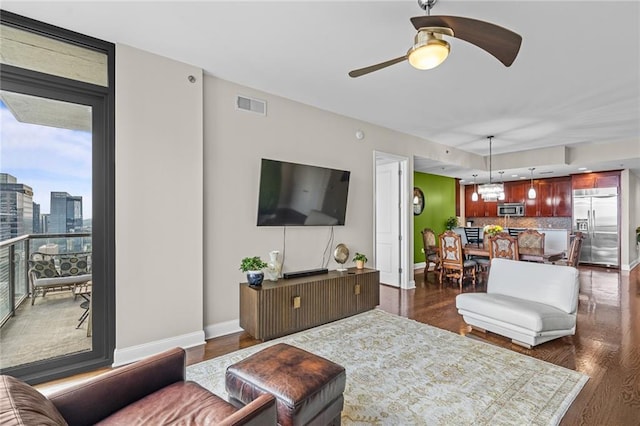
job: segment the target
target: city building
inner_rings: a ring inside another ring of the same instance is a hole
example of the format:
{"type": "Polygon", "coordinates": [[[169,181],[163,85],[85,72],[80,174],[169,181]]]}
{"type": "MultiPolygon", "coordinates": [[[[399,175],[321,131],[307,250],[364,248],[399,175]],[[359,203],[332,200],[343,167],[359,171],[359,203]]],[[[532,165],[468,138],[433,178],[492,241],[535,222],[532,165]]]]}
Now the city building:
{"type": "Polygon", "coordinates": [[[32,233],[42,233],[41,229],[40,208],[40,204],[33,202],[33,226],[32,233]]]}
{"type": "Polygon", "coordinates": [[[51,197],[49,223],[49,227],[48,232],[53,233],[65,233],[80,232],[83,226],[82,205],[82,196],[73,196],[65,192],[51,192],[51,197]]]}
{"type": "MultiPolygon", "coordinates": [[[[82,205],[82,196],[73,196],[65,192],[59,192],[51,191],[50,211],[48,223],[48,233],[55,234],[65,234],[77,232],[82,232],[83,228],[82,205]]],[[[65,247],[62,252],[77,252],[83,250],[83,245],[81,239],[75,239],[64,238],[60,239],[52,240],[52,243],[58,244],[59,247],[65,247]]]]}
{"type": "Polygon", "coordinates": [[[33,192],[31,187],[22,183],[18,183],[16,177],[7,173],[0,173],[0,241],[10,239],[22,235],[33,233],[33,201],[32,203],[33,192]]]}

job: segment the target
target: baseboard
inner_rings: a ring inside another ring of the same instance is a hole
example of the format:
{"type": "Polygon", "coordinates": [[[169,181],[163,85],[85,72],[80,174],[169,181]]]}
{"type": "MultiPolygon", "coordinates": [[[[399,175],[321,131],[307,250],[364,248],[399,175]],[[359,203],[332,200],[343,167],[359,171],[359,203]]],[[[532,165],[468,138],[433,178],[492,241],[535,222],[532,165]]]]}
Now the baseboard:
{"type": "Polygon", "coordinates": [[[239,325],[239,319],[237,319],[205,326],[204,331],[205,335],[205,339],[209,339],[243,331],[243,330],[239,325]]]}
{"type": "Polygon", "coordinates": [[[415,263],[414,266],[414,270],[422,269],[423,271],[426,266],[426,262],[422,262],[418,263],[415,263]]]}
{"type": "Polygon", "coordinates": [[[628,273],[640,264],[640,259],[633,259],[630,264],[622,264],[620,270],[628,273]]]}
{"type": "Polygon", "coordinates": [[[188,348],[205,344],[205,336],[204,331],[200,330],[195,332],[134,346],[120,349],[115,348],[113,367],[121,366],[175,347],[188,348]]]}

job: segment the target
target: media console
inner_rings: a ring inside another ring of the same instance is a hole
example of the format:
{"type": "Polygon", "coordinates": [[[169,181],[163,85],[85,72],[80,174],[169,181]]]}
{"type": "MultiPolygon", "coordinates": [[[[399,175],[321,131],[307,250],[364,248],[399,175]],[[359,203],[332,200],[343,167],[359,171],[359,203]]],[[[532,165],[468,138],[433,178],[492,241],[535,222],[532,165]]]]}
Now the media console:
{"type": "Polygon", "coordinates": [[[379,303],[379,271],[371,269],[350,269],[346,272],[331,271],[318,275],[282,280],[275,282],[264,281],[261,287],[252,287],[245,283],[240,283],[240,326],[255,338],[262,340],[268,340],[327,323],[375,308],[379,303]]]}

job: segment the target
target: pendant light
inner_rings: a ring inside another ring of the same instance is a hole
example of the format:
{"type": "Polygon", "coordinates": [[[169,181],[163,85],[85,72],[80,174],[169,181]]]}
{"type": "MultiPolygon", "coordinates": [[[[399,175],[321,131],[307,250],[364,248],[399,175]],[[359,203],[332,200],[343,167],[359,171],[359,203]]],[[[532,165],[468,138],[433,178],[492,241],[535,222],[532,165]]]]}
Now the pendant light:
{"type": "Polygon", "coordinates": [[[490,201],[495,202],[498,198],[500,193],[504,193],[504,184],[497,184],[492,182],[492,140],[494,136],[488,136],[489,142],[489,183],[483,184],[478,187],[478,192],[484,201],[490,201]]]}
{"type": "Polygon", "coordinates": [[[500,177],[500,185],[502,185],[502,189],[500,193],[498,195],[498,200],[500,201],[504,201],[506,197],[505,196],[503,180],[503,177],[504,171],[499,171],[500,177]]]}
{"type": "Polygon", "coordinates": [[[533,186],[533,170],[535,170],[535,168],[529,168],[531,175],[531,183],[530,188],[528,192],[528,198],[531,199],[535,199],[537,194],[535,189],[533,186]]]}
{"type": "Polygon", "coordinates": [[[474,192],[472,193],[471,200],[474,202],[478,201],[478,195],[477,191],[476,180],[477,174],[472,174],[473,178],[474,192]]]}

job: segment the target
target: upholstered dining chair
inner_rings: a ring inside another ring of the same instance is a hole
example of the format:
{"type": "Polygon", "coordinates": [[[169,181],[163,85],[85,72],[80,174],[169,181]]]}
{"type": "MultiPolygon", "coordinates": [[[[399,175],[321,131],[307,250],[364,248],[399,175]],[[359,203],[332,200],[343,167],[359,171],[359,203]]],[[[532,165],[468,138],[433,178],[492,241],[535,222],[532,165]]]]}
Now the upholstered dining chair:
{"type": "Polygon", "coordinates": [[[572,241],[567,259],[563,259],[555,263],[555,264],[576,267],[578,267],[582,243],[584,236],[582,232],[576,232],[572,241]]]}
{"type": "Polygon", "coordinates": [[[519,249],[524,248],[531,248],[540,249],[544,250],[545,234],[533,229],[527,229],[521,232],[517,235],[518,245],[519,249]]]}
{"type": "Polygon", "coordinates": [[[440,282],[442,285],[444,277],[457,279],[462,292],[462,284],[465,276],[470,276],[475,288],[476,280],[476,271],[477,263],[472,260],[465,260],[463,255],[462,240],[460,235],[453,231],[449,230],[439,235],[440,257],[440,282]]]}
{"type": "Polygon", "coordinates": [[[489,238],[489,250],[490,260],[497,258],[504,258],[514,260],[519,260],[518,240],[514,237],[509,236],[509,233],[502,232],[489,238]]]}
{"type": "Polygon", "coordinates": [[[438,250],[436,234],[432,229],[428,228],[424,228],[421,232],[423,240],[423,245],[425,257],[426,266],[424,272],[425,276],[430,269],[431,265],[434,264],[434,271],[438,271],[440,267],[440,259],[438,250]]]}

